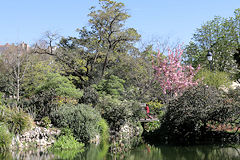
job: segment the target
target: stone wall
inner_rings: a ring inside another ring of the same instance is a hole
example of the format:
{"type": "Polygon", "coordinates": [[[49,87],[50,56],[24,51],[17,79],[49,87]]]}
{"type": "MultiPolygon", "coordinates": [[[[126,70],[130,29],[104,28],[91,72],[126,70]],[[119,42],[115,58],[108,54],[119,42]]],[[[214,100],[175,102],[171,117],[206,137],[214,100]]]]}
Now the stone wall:
{"type": "Polygon", "coordinates": [[[17,149],[25,149],[33,147],[47,147],[54,143],[55,142],[55,138],[59,135],[61,131],[59,129],[51,128],[48,129],[43,127],[35,126],[35,127],[21,135],[17,135],[13,138],[11,146],[12,150],[17,149]]]}

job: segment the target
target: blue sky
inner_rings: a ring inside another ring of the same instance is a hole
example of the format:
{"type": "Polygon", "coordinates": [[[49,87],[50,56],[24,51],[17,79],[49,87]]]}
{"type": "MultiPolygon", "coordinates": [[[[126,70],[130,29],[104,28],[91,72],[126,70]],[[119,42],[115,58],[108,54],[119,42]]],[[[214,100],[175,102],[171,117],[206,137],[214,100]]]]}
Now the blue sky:
{"type": "MultiPolygon", "coordinates": [[[[142,36],[142,41],[148,41],[152,39],[152,37],[159,37],[164,38],[169,37],[171,41],[176,41],[178,40],[185,43],[188,43],[196,29],[200,27],[205,22],[212,19],[216,16],[228,17],[232,16],[235,9],[240,8],[240,0],[117,0],[124,3],[131,16],[126,23],[127,27],[134,27],[142,36]]],[[[89,8],[94,5],[98,5],[98,0],[1,0],[0,7],[1,5],[0,14],[1,18],[0,27],[0,44],[11,43],[18,43],[23,41],[27,43],[32,44],[41,38],[46,30],[47,31],[57,32],[63,36],[77,36],[75,29],[88,25],[88,18],[89,8]]]]}

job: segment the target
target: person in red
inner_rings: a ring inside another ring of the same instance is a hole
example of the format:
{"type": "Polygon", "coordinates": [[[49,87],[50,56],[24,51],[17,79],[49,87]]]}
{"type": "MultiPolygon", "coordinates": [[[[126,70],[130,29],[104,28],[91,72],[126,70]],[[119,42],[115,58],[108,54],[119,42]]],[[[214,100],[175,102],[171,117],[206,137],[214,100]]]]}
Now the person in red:
{"type": "Polygon", "coordinates": [[[147,103],[145,109],[146,110],[146,114],[148,117],[148,118],[152,119],[152,117],[150,115],[149,107],[147,103]]]}

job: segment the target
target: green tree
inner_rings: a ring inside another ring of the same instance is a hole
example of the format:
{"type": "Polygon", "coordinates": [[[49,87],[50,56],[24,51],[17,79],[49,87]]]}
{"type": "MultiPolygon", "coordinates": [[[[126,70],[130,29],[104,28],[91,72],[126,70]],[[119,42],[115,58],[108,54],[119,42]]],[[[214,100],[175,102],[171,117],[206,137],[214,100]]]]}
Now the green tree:
{"type": "Polygon", "coordinates": [[[228,19],[217,16],[212,20],[208,21],[203,25],[197,29],[193,36],[192,41],[186,46],[185,59],[186,63],[190,63],[195,66],[200,64],[204,67],[208,67],[209,65],[206,58],[207,53],[210,51],[213,53],[213,65],[214,70],[225,71],[223,72],[229,71],[236,74],[237,65],[234,56],[236,52],[236,44],[235,46],[236,41],[234,37],[236,34],[236,19],[230,18],[228,19]]]}
{"type": "MultiPolygon", "coordinates": [[[[57,61],[61,63],[65,71],[66,75],[70,75],[74,78],[74,82],[80,89],[84,86],[88,86],[93,83],[101,79],[105,74],[107,69],[115,65],[118,61],[118,55],[130,52],[130,49],[134,48],[134,43],[139,40],[140,36],[134,28],[126,28],[125,25],[126,20],[130,17],[125,8],[124,4],[109,0],[100,0],[100,4],[99,9],[92,7],[88,17],[90,17],[89,22],[90,26],[81,28],[77,30],[79,37],[72,37],[62,38],[59,43],[59,48],[55,51],[49,50],[50,45],[51,43],[48,43],[44,50],[40,47],[37,47],[36,53],[43,53],[55,56],[57,61]]],[[[47,37],[49,42],[52,40],[55,35],[53,34],[47,37]]]]}
{"type": "Polygon", "coordinates": [[[76,89],[73,83],[70,81],[68,77],[62,75],[58,65],[51,59],[49,60],[41,61],[37,62],[33,62],[32,66],[30,68],[26,73],[23,85],[25,90],[24,95],[25,98],[22,103],[24,104],[25,109],[27,109],[35,115],[38,115],[38,118],[42,118],[44,116],[48,116],[50,112],[58,106],[62,104],[69,103],[74,104],[78,103],[79,99],[82,97],[83,93],[80,89],[76,89]]]}
{"type": "Polygon", "coordinates": [[[120,97],[118,96],[123,95],[123,93],[125,90],[124,85],[125,81],[116,76],[112,75],[110,76],[109,77],[109,78],[101,80],[98,85],[94,85],[96,89],[100,94],[105,95],[107,94],[110,95],[117,97],[120,97]]]}

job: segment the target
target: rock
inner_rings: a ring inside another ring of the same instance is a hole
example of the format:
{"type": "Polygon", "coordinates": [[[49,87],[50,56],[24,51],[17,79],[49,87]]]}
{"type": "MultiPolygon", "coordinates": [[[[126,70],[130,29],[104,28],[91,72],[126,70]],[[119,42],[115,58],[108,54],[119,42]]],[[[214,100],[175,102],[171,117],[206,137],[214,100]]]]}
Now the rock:
{"type": "Polygon", "coordinates": [[[37,146],[46,147],[54,143],[55,141],[55,137],[59,135],[61,131],[58,129],[49,128],[49,129],[41,127],[36,126],[30,130],[26,132],[21,135],[17,135],[17,136],[13,138],[11,148],[13,149],[21,149],[25,148],[25,149],[31,146],[37,146]],[[17,148],[16,147],[17,145],[17,148]]]}
{"type": "Polygon", "coordinates": [[[240,83],[238,82],[232,82],[232,83],[229,87],[221,86],[220,85],[220,90],[221,88],[224,92],[228,92],[229,89],[233,89],[240,88],[240,83]]]}

